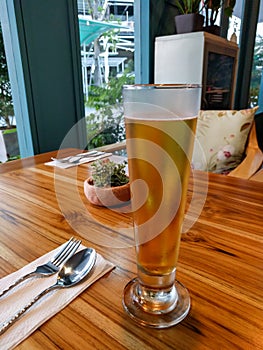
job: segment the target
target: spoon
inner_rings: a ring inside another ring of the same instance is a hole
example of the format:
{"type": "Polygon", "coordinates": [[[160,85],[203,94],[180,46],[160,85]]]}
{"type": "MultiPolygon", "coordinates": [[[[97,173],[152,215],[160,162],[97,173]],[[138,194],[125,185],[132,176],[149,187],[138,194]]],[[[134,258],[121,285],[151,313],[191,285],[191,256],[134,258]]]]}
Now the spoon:
{"type": "Polygon", "coordinates": [[[14,315],[11,318],[0,325],[0,335],[2,334],[17,320],[42,297],[51,291],[55,289],[68,288],[73,286],[82,281],[89,273],[93,267],[95,263],[96,259],[96,252],[93,248],[88,248],[82,250],[78,252],[69,259],[63,266],[59,272],[56,283],[47,288],[40,293],[30,302],[21,309],[14,315]]]}

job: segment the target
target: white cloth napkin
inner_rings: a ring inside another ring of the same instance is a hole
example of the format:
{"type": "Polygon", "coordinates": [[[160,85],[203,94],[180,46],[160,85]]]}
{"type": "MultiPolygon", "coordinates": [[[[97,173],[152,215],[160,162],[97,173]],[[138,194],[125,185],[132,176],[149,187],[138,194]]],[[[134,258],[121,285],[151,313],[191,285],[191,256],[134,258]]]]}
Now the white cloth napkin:
{"type": "MultiPolygon", "coordinates": [[[[12,349],[35,331],[38,327],[65,307],[75,298],[98,279],[114,268],[114,265],[97,253],[97,257],[95,265],[90,276],[82,282],[70,288],[59,289],[49,293],[41,299],[7,330],[4,334],[0,335],[0,350],[12,349]]],[[[0,299],[0,308],[1,312],[0,323],[4,322],[14,315],[20,309],[33,299],[36,295],[49,286],[55,283],[57,279],[57,274],[52,276],[43,278],[33,277],[23,282],[1,298],[0,299]]],[[[25,274],[35,269],[38,265],[43,264],[51,259],[62,246],[46,254],[15,272],[1,279],[0,280],[0,291],[4,290],[15,280],[21,277],[25,274]]],[[[80,246],[79,250],[85,249],[85,246],[80,246]]]]}
{"type": "MultiPolygon", "coordinates": [[[[46,162],[45,165],[50,166],[56,167],[60,168],[65,169],[83,164],[99,160],[103,158],[106,158],[111,156],[113,154],[111,153],[100,152],[103,153],[98,155],[99,156],[92,156],[90,157],[86,156],[80,159],[77,163],[73,163],[67,162],[66,163],[58,161],[59,160],[53,160],[49,162],[46,162]]],[[[77,154],[76,156],[78,156],[77,154]]]]}

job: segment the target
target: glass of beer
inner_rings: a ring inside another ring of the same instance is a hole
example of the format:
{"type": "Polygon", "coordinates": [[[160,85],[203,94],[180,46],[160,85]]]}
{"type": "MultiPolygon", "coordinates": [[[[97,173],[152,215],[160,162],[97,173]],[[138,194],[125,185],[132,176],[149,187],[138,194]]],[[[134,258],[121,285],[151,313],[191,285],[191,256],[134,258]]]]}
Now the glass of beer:
{"type": "Polygon", "coordinates": [[[143,325],[155,328],[164,328],[172,326],[184,319],[190,310],[190,299],[188,291],[183,284],[176,280],[176,271],[187,192],[188,181],[198,112],[200,107],[201,95],[201,85],[161,85],[132,85],[123,87],[125,125],[129,175],[131,186],[131,198],[138,276],[126,285],[123,297],[123,306],[132,319],[143,325]]]}

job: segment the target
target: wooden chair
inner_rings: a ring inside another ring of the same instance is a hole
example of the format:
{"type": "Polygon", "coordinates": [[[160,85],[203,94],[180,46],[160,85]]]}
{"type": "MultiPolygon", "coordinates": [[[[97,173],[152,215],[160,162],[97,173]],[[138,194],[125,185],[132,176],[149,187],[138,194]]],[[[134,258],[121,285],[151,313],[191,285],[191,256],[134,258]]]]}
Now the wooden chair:
{"type": "Polygon", "coordinates": [[[245,153],[246,155],[243,161],[233,170],[227,175],[230,176],[246,179],[250,179],[261,167],[263,163],[263,154],[258,144],[256,130],[256,126],[255,121],[253,124],[249,135],[248,142],[245,153]]]}

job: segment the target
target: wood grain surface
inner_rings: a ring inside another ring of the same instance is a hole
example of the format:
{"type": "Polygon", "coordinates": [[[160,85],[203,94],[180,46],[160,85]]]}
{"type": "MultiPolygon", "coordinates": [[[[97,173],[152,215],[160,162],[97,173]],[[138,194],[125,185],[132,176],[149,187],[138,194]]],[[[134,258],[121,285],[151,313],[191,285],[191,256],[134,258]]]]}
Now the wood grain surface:
{"type": "Polygon", "coordinates": [[[48,321],[16,348],[21,349],[130,349],[135,350],[192,349],[263,349],[263,184],[256,181],[248,181],[225,176],[198,172],[192,174],[188,192],[189,206],[192,199],[192,208],[186,216],[186,223],[199,213],[197,207],[201,207],[201,214],[191,228],[182,237],[177,277],[189,290],[191,297],[191,310],[186,319],[178,325],[164,330],[158,330],[143,328],[134,323],[126,314],[122,307],[122,292],[127,282],[136,275],[136,266],[133,242],[132,221],[127,208],[122,208],[122,212],[96,207],[89,204],[83,193],[83,182],[88,176],[89,168],[87,164],[65,170],[52,168],[42,164],[57,153],[48,153],[25,160],[15,161],[0,166],[0,278],[20,268],[66,241],[73,235],[82,239],[84,245],[93,247],[101,254],[117,266],[114,270],[100,279],[73,301],[63,310],[48,321]]]}

